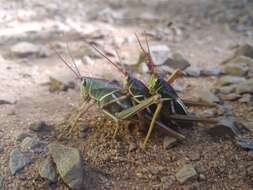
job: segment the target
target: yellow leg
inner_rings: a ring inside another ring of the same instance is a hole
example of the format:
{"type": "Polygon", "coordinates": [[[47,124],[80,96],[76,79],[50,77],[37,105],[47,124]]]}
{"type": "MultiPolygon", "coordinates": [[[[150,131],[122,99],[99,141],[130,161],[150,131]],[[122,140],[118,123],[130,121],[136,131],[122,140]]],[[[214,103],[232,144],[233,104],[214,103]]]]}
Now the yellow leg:
{"type": "Polygon", "coordinates": [[[145,138],[144,142],[142,146],[142,149],[144,149],[149,138],[155,125],[156,120],[159,114],[162,107],[162,103],[163,102],[159,103],[153,116],[148,132],[145,138]]]}
{"type": "Polygon", "coordinates": [[[174,80],[175,82],[175,79],[179,77],[181,74],[182,73],[180,69],[176,69],[174,72],[173,74],[172,72],[172,74],[167,81],[170,85],[174,80]]]}
{"type": "Polygon", "coordinates": [[[119,124],[118,122],[114,132],[113,137],[114,138],[116,138],[116,136],[119,130],[119,124]]]}

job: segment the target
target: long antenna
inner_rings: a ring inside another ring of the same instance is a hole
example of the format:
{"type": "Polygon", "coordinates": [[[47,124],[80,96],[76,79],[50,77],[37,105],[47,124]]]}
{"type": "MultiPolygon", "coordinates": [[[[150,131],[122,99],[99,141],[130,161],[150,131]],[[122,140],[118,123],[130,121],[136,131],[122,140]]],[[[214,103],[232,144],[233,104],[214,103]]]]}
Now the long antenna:
{"type": "Polygon", "coordinates": [[[148,67],[151,72],[154,73],[154,66],[151,56],[149,46],[146,38],[147,49],[148,47],[148,53],[147,53],[142,45],[138,36],[137,35],[136,33],[135,35],[136,37],[139,45],[144,54],[145,58],[146,58],[148,67]]]}
{"type": "Polygon", "coordinates": [[[50,45],[52,49],[53,49],[56,54],[68,68],[74,73],[77,78],[81,80],[81,75],[78,74],[70,65],[61,55],[51,43],[50,45]]]}
{"type": "Polygon", "coordinates": [[[154,64],[151,54],[150,48],[147,37],[146,33],[144,31],[146,44],[148,50],[148,54],[147,55],[148,59],[148,63],[152,73],[156,72],[154,70],[154,64]]]}
{"type": "Polygon", "coordinates": [[[68,53],[71,58],[72,62],[72,64],[73,64],[75,68],[77,73],[78,73],[79,77],[81,77],[81,75],[77,66],[74,59],[72,54],[71,54],[68,42],[66,43],[67,51],[68,53]]]}
{"type": "Polygon", "coordinates": [[[90,46],[93,48],[102,56],[110,63],[116,68],[123,74],[126,76],[127,76],[127,72],[125,71],[121,68],[109,58],[100,50],[95,46],[93,45],[90,46]]]}

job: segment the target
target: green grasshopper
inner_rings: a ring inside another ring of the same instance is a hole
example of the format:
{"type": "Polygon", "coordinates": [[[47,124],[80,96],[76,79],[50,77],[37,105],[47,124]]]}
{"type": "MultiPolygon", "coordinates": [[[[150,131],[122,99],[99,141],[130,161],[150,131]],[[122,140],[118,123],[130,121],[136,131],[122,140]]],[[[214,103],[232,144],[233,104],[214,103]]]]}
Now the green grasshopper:
{"type": "MultiPolygon", "coordinates": [[[[84,99],[84,102],[80,108],[78,115],[71,119],[71,128],[70,133],[81,115],[92,105],[96,103],[102,111],[116,122],[117,126],[114,132],[114,138],[119,130],[119,122],[123,120],[129,119],[132,117],[136,117],[139,113],[143,113],[144,118],[151,121],[150,126],[142,147],[144,148],[149,138],[153,128],[156,125],[168,131],[171,135],[175,136],[179,139],[184,139],[184,136],[169,128],[161,122],[157,120],[160,110],[160,105],[162,101],[168,101],[165,99],[161,99],[159,94],[152,96],[147,97],[146,95],[142,93],[142,89],[134,88],[137,86],[133,85],[128,91],[132,93],[127,93],[123,90],[121,86],[115,83],[102,79],[81,76],[80,72],[74,62],[73,63],[76,68],[72,68],[68,62],[55,50],[56,53],[63,62],[76,76],[81,82],[80,89],[81,95],[84,99]],[[152,105],[158,105],[154,112],[149,112],[148,109],[152,105]]],[[[127,82],[133,82],[130,84],[136,84],[134,78],[129,77],[127,82]]]]}

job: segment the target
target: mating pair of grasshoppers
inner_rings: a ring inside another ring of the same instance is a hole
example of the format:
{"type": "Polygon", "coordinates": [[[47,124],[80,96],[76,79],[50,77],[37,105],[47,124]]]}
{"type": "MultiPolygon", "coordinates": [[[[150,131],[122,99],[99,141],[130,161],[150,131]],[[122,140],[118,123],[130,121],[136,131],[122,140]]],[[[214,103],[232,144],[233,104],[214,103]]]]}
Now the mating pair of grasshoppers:
{"type": "Polygon", "coordinates": [[[181,70],[176,70],[167,81],[158,75],[154,70],[154,65],[151,56],[147,39],[146,38],[146,43],[148,50],[148,52],[144,49],[138,37],[136,36],[138,42],[145,56],[145,59],[152,75],[146,85],[141,81],[135,78],[128,73],[117,64],[110,59],[100,50],[95,45],[90,45],[111,64],[123,74],[125,78],[124,86],[122,86],[117,83],[101,79],[82,76],[74,62],[74,69],[63,58],[60,54],[56,52],[68,68],[80,79],[81,83],[80,87],[81,95],[84,99],[84,103],[80,107],[79,112],[75,117],[71,119],[70,126],[71,126],[70,133],[81,115],[91,107],[96,102],[103,112],[115,121],[117,125],[113,135],[115,137],[119,129],[119,122],[127,119],[136,118],[140,121],[147,120],[149,123],[149,128],[142,147],[143,149],[146,145],[154,127],[155,126],[165,129],[170,135],[180,140],[184,139],[184,136],[175,130],[175,127],[179,125],[183,127],[186,124],[191,124],[194,122],[216,122],[215,120],[211,119],[190,116],[185,105],[190,102],[184,102],[176,93],[171,84],[178,76],[181,70]]]}

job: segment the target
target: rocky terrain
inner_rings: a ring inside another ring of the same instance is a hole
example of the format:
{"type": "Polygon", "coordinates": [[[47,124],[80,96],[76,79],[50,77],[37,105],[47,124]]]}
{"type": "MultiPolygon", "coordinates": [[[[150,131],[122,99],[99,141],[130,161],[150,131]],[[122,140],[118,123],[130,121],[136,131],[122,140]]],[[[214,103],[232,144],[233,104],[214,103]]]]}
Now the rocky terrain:
{"type": "Polygon", "coordinates": [[[25,0],[19,1],[1,2],[0,11],[0,122],[0,189],[8,190],[45,189],[182,189],[253,189],[253,158],[252,145],[244,142],[252,142],[253,114],[253,2],[249,0],[240,1],[232,0],[199,0],[139,1],[135,0],[121,1],[116,0],[102,1],[83,1],[75,0],[71,2],[59,0],[38,2],[25,0]],[[180,68],[184,73],[172,85],[182,98],[215,104],[215,107],[189,107],[189,112],[202,116],[219,119],[220,124],[197,124],[191,128],[183,127],[178,130],[187,138],[180,142],[159,130],[154,130],[144,152],[140,147],[146,135],[136,124],[126,121],[120,123],[121,128],[116,139],[112,137],[115,126],[114,122],[103,114],[95,104],[80,119],[73,131],[69,135],[65,125],[70,116],[75,114],[82,100],[80,96],[79,81],[56,54],[55,49],[69,62],[75,62],[83,76],[96,77],[123,82],[123,76],[100,55],[86,43],[93,43],[115,61],[119,61],[115,49],[118,50],[121,60],[120,65],[144,82],[151,76],[144,61],[135,34],[139,36],[145,48],[145,32],[148,39],[152,57],[155,63],[155,70],[167,79],[176,68],[180,68]]]}

